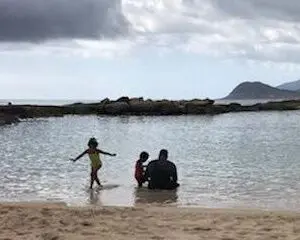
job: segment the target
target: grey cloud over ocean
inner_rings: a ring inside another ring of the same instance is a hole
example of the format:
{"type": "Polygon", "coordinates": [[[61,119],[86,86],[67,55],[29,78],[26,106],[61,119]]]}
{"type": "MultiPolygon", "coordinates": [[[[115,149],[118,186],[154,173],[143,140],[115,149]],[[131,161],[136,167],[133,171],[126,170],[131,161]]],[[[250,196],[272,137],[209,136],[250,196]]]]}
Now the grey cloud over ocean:
{"type": "Polygon", "coordinates": [[[122,13],[120,0],[0,0],[0,41],[9,42],[37,42],[56,39],[90,39],[111,38],[126,35],[129,29],[128,22],[122,13]]]}
{"type": "MultiPolygon", "coordinates": [[[[104,54],[111,55],[107,52],[126,53],[132,49],[141,46],[150,46],[169,51],[176,50],[216,56],[223,56],[227,58],[240,58],[270,62],[300,63],[300,14],[300,0],[294,0],[159,0],[0,0],[0,42],[44,42],[55,41],[55,44],[44,44],[47,49],[53,49],[58,40],[72,40],[75,48],[82,50],[87,49],[93,54],[104,54]]],[[[59,50],[65,49],[61,43],[59,50]]],[[[72,47],[65,51],[75,51],[72,47]]]]}

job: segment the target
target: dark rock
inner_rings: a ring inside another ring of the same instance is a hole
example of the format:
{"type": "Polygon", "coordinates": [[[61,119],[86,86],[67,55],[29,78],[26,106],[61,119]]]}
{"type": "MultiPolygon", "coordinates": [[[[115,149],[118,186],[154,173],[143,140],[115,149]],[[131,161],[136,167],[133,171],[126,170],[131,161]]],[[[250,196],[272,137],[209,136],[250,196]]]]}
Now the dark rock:
{"type": "Polygon", "coordinates": [[[31,118],[48,117],[61,117],[64,115],[63,108],[64,107],[56,106],[26,106],[25,108],[24,106],[25,112],[25,116],[22,116],[22,118],[31,118]]]}
{"type": "Polygon", "coordinates": [[[131,113],[136,114],[142,114],[151,113],[153,108],[153,102],[148,100],[146,101],[145,101],[138,99],[131,99],[129,102],[129,109],[131,113]]]}
{"type": "Polygon", "coordinates": [[[185,102],[184,104],[185,108],[185,112],[188,114],[206,114],[208,110],[207,111],[207,107],[211,107],[214,102],[210,100],[205,100],[193,99],[193,100],[185,102]]]}
{"type": "Polygon", "coordinates": [[[128,113],[129,108],[129,104],[125,102],[113,102],[115,103],[110,103],[105,105],[104,108],[105,113],[117,115],[118,114],[123,114],[128,113]]]}
{"type": "Polygon", "coordinates": [[[259,103],[257,104],[256,104],[249,106],[245,106],[243,107],[244,111],[260,111],[261,109],[261,104],[259,103]]]}
{"type": "Polygon", "coordinates": [[[115,101],[118,102],[124,102],[129,103],[130,100],[129,97],[120,97],[120,98],[115,101]]]}
{"type": "Polygon", "coordinates": [[[187,102],[194,103],[199,105],[210,106],[208,105],[213,105],[215,101],[207,98],[205,99],[194,99],[190,101],[187,102]]]}
{"type": "Polygon", "coordinates": [[[66,114],[75,114],[84,115],[91,114],[95,114],[97,113],[99,108],[98,107],[99,104],[73,104],[73,105],[66,107],[63,109],[63,113],[66,114]]]}
{"type": "Polygon", "coordinates": [[[279,111],[288,110],[297,110],[299,109],[296,105],[288,103],[289,102],[281,102],[283,103],[275,102],[267,102],[269,103],[265,103],[260,105],[260,109],[261,111],[270,110],[275,110],[279,111]]]}
{"type": "Polygon", "coordinates": [[[179,103],[174,101],[163,100],[161,101],[156,101],[152,102],[152,112],[159,115],[176,115],[180,114],[182,110],[179,103]]]}
{"type": "Polygon", "coordinates": [[[63,107],[57,106],[47,106],[27,105],[16,105],[12,106],[3,106],[0,108],[0,112],[18,117],[19,118],[25,118],[42,117],[59,116],[63,116],[64,112],[63,111],[63,107]]]}
{"type": "Polygon", "coordinates": [[[205,99],[201,101],[206,101],[207,103],[207,105],[212,105],[216,102],[214,100],[206,98],[207,99],[205,99]]]}
{"type": "Polygon", "coordinates": [[[300,101],[294,100],[290,100],[292,101],[271,102],[263,103],[259,103],[249,106],[242,106],[242,111],[277,111],[296,110],[300,110],[300,101]]]}
{"type": "Polygon", "coordinates": [[[15,117],[22,118],[23,115],[25,119],[27,115],[26,110],[24,106],[10,105],[7,106],[3,106],[0,108],[0,112],[4,113],[2,114],[17,116],[15,117]]]}
{"type": "Polygon", "coordinates": [[[111,102],[109,98],[104,98],[106,99],[101,100],[100,104],[107,104],[111,102]]]}
{"type": "Polygon", "coordinates": [[[142,98],[144,97],[140,97],[136,98],[131,98],[130,101],[140,101],[140,102],[145,100],[142,98]]]}
{"type": "Polygon", "coordinates": [[[206,107],[202,105],[190,104],[186,104],[185,108],[185,112],[188,114],[204,114],[206,113],[206,109],[205,109],[206,107]]]}
{"type": "Polygon", "coordinates": [[[224,105],[213,105],[209,106],[206,106],[205,109],[205,114],[210,114],[212,115],[225,113],[229,112],[228,107],[224,105]]]}
{"type": "Polygon", "coordinates": [[[0,113],[0,126],[3,125],[11,124],[16,123],[20,121],[16,116],[8,114],[0,113]]]}
{"type": "Polygon", "coordinates": [[[149,100],[144,101],[143,98],[136,98],[128,99],[126,96],[115,101],[110,101],[109,99],[105,99],[98,103],[91,103],[87,104],[81,103],[75,103],[70,105],[58,106],[21,105],[8,105],[0,106],[1,124],[17,121],[16,119],[58,116],[63,116],[66,114],[102,114],[121,115],[125,114],[142,115],[169,115],[192,114],[218,114],[230,112],[253,111],[267,111],[271,110],[275,111],[294,110],[300,110],[300,100],[295,100],[276,102],[261,103],[249,106],[243,106],[237,103],[223,104],[214,104],[214,101],[209,99],[202,100],[198,99],[194,99],[189,101],[185,100],[177,101],[161,100],[157,101],[149,100]],[[6,116],[13,116],[13,118],[9,117],[6,116]]]}
{"type": "Polygon", "coordinates": [[[105,114],[105,105],[107,104],[100,103],[99,105],[98,103],[97,110],[97,114],[105,114]]]}
{"type": "Polygon", "coordinates": [[[235,112],[242,111],[243,108],[241,104],[237,103],[230,103],[228,106],[228,111],[231,112],[235,112]]]}

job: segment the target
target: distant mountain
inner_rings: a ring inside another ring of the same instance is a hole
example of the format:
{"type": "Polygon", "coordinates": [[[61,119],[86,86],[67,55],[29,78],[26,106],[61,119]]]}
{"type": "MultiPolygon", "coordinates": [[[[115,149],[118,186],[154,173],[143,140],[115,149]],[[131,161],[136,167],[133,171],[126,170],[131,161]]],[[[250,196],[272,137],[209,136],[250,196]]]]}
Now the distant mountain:
{"type": "Polygon", "coordinates": [[[260,82],[244,82],[240,84],[226,97],[223,99],[237,99],[235,100],[242,99],[291,99],[300,98],[300,92],[290,91],[286,90],[282,90],[268,85],[260,82]]]}
{"type": "Polygon", "coordinates": [[[300,91],[300,80],[296,80],[298,81],[289,82],[282,84],[276,87],[283,90],[297,91],[300,91]]]}

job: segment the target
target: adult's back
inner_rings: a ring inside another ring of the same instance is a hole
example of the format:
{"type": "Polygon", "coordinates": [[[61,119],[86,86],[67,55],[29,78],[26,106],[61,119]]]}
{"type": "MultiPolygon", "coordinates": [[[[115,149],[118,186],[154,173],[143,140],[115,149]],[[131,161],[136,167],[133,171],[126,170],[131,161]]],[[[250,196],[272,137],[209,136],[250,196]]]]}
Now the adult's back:
{"type": "Polygon", "coordinates": [[[177,169],[174,163],[168,160],[167,159],[167,151],[163,149],[160,153],[159,159],[157,160],[152,161],[148,164],[145,175],[149,182],[148,187],[151,189],[174,189],[180,185],[177,182],[178,178],[177,173],[177,169]]]}

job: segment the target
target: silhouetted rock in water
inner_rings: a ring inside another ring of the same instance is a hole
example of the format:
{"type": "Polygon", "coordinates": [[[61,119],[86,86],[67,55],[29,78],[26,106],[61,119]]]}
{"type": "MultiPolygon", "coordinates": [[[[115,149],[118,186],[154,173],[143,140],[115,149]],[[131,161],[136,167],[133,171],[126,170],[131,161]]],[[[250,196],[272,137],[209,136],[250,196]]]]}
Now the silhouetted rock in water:
{"type": "Polygon", "coordinates": [[[20,121],[16,116],[9,114],[0,113],[0,126],[3,125],[16,123],[20,121]]]}
{"type": "Polygon", "coordinates": [[[46,117],[55,116],[55,117],[64,115],[63,107],[57,106],[48,106],[28,105],[14,105],[10,106],[0,106],[0,111],[1,113],[15,116],[18,118],[22,119],[29,118],[46,117]]]}
{"type": "Polygon", "coordinates": [[[126,102],[122,102],[123,101],[119,102],[115,102],[109,103],[104,106],[104,112],[108,114],[118,115],[119,114],[124,114],[128,113],[129,108],[129,104],[126,102]]]}
{"type": "Polygon", "coordinates": [[[279,89],[260,82],[244,82],[240,84],[226,97],[223,99],[276,99],[300,99],[300,92],[284,90],[279,89]]]}
{"type": "Polygon", "coordinates": [[[243,108],[241,104],[237,103],[230,103],[228,106],[228,112],[237,112],[242,111],[243,108]]]}
{"type": "Polygon", "coordinates": [[[118,102],[124,102],[129,103],[130,100],[129,97],[120,97],[120,98],[115,101],[118,102]]]}
{"type": "Polygon", "coordinates": [[[130,101],[144,101],[144,98],[143,97],[140,97],[136,98],[130,98],[130,101]]]}
{"type": "Polygon", "coordinates": [[[142,99],[131,99],[129,102],[130,112],[133,112],[131,113],[139,115],[141,114],[145,114],[145,115],[152,112],[153,106],[153,102],[151,100],[147,100],[145,101],[142,99]]]}
{"type": "Polygon", "coordinates": [[[180,105],[178,102],[165,100],[160,100],[162,101],[153,101],[152,103],[152,107],[151,112],[156,115],[175,115],[182,114],[182,112],[180,110],[180,105]]]}
{"type": "Polygon", "coordinates": [[[100,104],[104,104],[102,105],[107,104],[111,102],[109,98],[104,98],[106,99],[101,100],[100,104]]]}
{"type": "Polygon", "coordinates": [[[215,101],[207,99],[203,100],[196,99],[189,101],[185,101],[183,102],[184,106],[184,112],[188,114],[206,114],[213,113],[212,104],[213,106],[214,102],[215,101]]]}
{"type": "MultiPolygon", "coordinates": [[[[172,115],[193,114],[200,115],[209,114],[211,115],[232,112],[255,111],[273,111],[296,110],[300,110],[300,100],[295,100],[275,102],[261,103],[248,106],[244,106],[238,103],[222,104],[214,104],[214,100],[206,99],[203,100],[199,99],[174,101],[166,100],[159,100],[155,101],[151,100],[145,100],[142,98],[133,98],[121,97],[123,98],[116,101],[105,99],[100,102],[87,104],[81,103],[77,103],[61,106],[49,106],[27,105],[9,105],[0,106],[0,113],[4,116],[13,116],[12,120],[17,119],[45,117],[61,117],[67,114],[84,115],[90,114],[111,115],[172,115]]],[[[7,120],[3,121],[4,117],[1,117],[1,122],[10,122],[7,120]]]]}
{"type": "Polygon", "coordinates": [[[30,118],[47,117],[61,117],[64,115],[63,110],[63,108],[59,106],[29,106],[29,105],[24,107],[25,112],[21,115],[20,114],[20,118],[30,118]]]}
{"type": "Polygon", "coordinates": [[[291,101],[274,102],[270,102],[262,104],[258,104],[260,105],[258,106],[260,111],[269,110],[285,111],[286,110],[300,110],[300,101],[296,101],[290,100],[291,101]]]}
{"type": "Polygon", "coordinates": [[[82,115],[93,114],[97,114],[99,111],[99,103],[91,103],[87,104],[81,103],[73,103],[75,104],[65,105],[61,110],[61,112],[64,114],[75,114],[82,115]]]}

